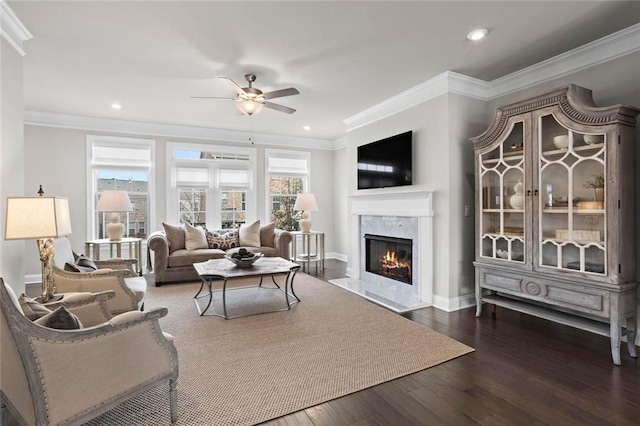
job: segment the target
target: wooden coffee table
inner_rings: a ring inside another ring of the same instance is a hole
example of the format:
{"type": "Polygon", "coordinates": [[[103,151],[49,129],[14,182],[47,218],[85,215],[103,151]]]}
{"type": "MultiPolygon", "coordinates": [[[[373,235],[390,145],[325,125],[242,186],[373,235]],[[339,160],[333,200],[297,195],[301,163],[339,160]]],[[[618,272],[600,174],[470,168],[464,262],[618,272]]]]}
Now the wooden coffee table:
{"type": "Polygon", "coordinates": [[[270,276],[276,288],[284,293],[286,306],[281,309],[272,310],[266,312],[275,312],[289,310],[294,303],[300,302],[299,298],[295,293],[293,286],[295,275],[300,268],[299,264],[277,257],[263,257],[256,261],[252,266],[240,268],[227,259],[213,259],[205,262],[195,263],[193,265],[202,282],[198,292],[194,297],[194,302],[200,316],[204,316],[211,304],[213,297],[213,293],[222,292],[223,315],[212,313],[206,315],[218,316],[227,319],[237,318],[249,315],[243,315],[231,317],[227,316],[226,297],[228,280],[249,277],[259,277],[259,283],[255,286],[233,287],[229,291],[253,287],[262,287],[264,277],[270,276]],[[207,293],[201,294],[206,283],[208,290],[208,302],[205,308],[201,309],[198,299],[207,297],[207,293]],[[222,290],[212,290],[213,281],[223,281],[222,290]],[[284,290],[275,280],[275,276],[285,276],[284,290]],[[290,296],[294,299],[290,302],[290,296]]]}

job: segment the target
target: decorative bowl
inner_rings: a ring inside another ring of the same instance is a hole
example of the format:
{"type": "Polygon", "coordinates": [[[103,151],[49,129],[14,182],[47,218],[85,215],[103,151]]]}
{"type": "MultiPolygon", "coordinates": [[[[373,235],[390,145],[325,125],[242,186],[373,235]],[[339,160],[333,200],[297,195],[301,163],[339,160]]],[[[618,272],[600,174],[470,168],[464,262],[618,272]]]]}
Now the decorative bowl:
{"type": "Polygon", "coordinates": [[[259,253],[255,253],[249,252],[254,255],[251,257],[247,257],[238,259],[233,257],[229,255],[225,255],[225,258],[234,263],[237,267],[242,268],[252,266],[259,258],[263,257],[263,253],[257,252],[259,253]]]}
{"type": "Polygon", "coordinates": [[[604,141],[603,135],[599,135],[595,134],[597,135],[583,135],[584,142],[589,145],[596,143],[600,143],[604,141]]]}
{"type": "Polygon", "coordinates": [[[502,259],[507,259],[509,254],[507,250],[503,250],[499,249],[496,252],[497,256],[502,259]]]}
{"type": "Polygon", "coordinates": [[[558,149],[563,149],[568,148],[569,143],[569,139],[568,135],[561,135],[553,137],[553,142],[554,146],[558,149]]]}

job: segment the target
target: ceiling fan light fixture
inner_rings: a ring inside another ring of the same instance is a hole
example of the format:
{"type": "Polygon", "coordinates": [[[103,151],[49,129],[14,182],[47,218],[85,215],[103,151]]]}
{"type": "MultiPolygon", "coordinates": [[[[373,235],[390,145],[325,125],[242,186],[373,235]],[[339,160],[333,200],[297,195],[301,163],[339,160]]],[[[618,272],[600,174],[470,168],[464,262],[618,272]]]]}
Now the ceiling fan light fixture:
{"type": "Polygon", "coordinates": [[[468,33],[467,38],[468,39],[472,41],[478,41],[482,39],[488,34],[488,30],[483,28],[479,28],[481,29],[475,29],[468,33]]]}
{"type": "Polygon", "coordinates": [[[240,111],[245,114],[250,115],[254,114],[258,112],[263,108],[263,104],[252,99],[247,99],[242,101],[238,102],[237,106],[240,111]]]}

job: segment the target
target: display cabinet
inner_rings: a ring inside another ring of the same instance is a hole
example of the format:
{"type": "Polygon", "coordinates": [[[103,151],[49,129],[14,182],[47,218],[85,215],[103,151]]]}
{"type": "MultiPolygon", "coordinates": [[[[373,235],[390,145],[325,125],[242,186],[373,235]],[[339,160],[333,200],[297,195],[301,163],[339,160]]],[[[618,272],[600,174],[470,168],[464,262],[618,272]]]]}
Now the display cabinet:
{"type": "Polygon", "coordinates": [[[634,134],[635,118],[640,111],[626,106],[597,107],[593,102],[590,90],[571,85],[537,97],[498,108],[489,130],[472,140],[475,152],[476,190],[476,286],[477,316],[481,315],[483,302],[505,307],[594,332],[610,337],[613,362],[620,365],[620,340],[626,334],[630,355],[636,356],[635,342],[637,299],[636,294],[634,180],[634,134]]]}

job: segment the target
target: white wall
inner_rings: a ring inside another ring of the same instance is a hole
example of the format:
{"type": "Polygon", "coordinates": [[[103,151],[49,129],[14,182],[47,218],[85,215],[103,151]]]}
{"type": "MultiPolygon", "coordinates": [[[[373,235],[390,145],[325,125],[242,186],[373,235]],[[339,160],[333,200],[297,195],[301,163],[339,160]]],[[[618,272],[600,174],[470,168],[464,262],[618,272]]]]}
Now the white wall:
{"type": "Polygon", "coordinates": [[[24,196],[24,165],[25,161],[23,143],[23,79],[22,75],[23,63],[22,57],[4,38],[0,38],[0,93],[1,97],[0,110],[0,197],[1,201],[0,216],[0,225],[2,229],[0,241],[0,276],[19,294],[24,291],[24,274],[25,268],[23,262],[25,247],[27,243],[35,247],[36,241],[4,241],[6,205],[7,196],[24,196]]]}
{"type": "MultiPolygon", "coordinates": [[[[223,141],[207,141],[114,133],[94,132],[85,130],[29,125],[24,127],[24,153],[27,160],[24,168],[26,177],[23,188],[30,194],[35,193],[41,183],[47,195],[65,196],[69,198],[73,233],[69,237],[73,248],[77,251],[83,251],[85,241],[89,238],[86,234],[87,225],[86,156],[86,135],[107,135],[140,138],[155,140],[156,158],[156,190],[157,196],[152,211],[156,212],[156,229],[161,228],[162,221],[166,221],[166,194],[168,190],[166,176],[166,152],[167,142],[180,142],[219,145],[230,144],[223,141]]],[[[311,154],[311,174],[310,189],[315,194],[320,210],[312,213],[313,229],[326,232],[326,252],[333,251],[333,172],[333,152],[329,150],[307,149],[311,154]]],[[[264,222],[268,217],[264,192],[264,148],[293,149],[273,146],[254,145],[257,149],[257,167],[258,185],[257,216],[264,222]]],[[[27,247],[25,261],[27,274],[39,274],[40,268],[35,244],[32,248],[27,247]]]]}

